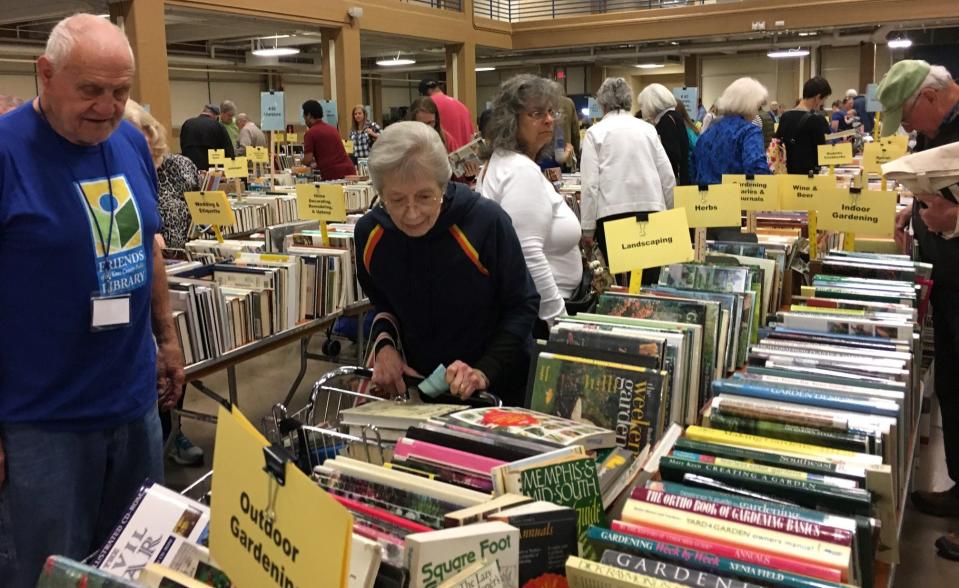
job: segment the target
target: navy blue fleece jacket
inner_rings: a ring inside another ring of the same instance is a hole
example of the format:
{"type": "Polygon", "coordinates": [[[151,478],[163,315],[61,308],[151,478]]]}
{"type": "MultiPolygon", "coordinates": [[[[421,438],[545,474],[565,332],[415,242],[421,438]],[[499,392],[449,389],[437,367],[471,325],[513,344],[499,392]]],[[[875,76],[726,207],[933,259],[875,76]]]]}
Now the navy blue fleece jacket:
{"type": "MultiPolygon", "coordinates": [[[[539,297],[528,271],[521,247],[509,217],[496,202],[479,196],[464,185],[450,182],[446,190],[440,215],[431,230],[423,237],[409,237],[398,229],[381,206],[375,207],[358,222],[355,231],[358,279],[377,311],[391,314],[396,319],[401,346],[409,366],[427,376],[440,364],[449,365],[458,359],[483,372],[490,379],[490,391],[499,395],[507,405],[520,405],[523,400],[528,369],[532,327],[538,313],[539,297]]],[[[390,326],[387,321],[376,320],[373,339],[390,326]]]]}

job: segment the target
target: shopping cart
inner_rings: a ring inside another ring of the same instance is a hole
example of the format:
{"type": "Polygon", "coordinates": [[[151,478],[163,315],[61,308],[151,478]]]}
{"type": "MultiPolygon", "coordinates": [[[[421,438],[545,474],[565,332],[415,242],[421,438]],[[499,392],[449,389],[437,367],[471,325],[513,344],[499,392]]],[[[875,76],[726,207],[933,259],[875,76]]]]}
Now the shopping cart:
{"type": "MultiPolygon", "coordinates": [[[[415,388],[417,378],[405,378],[410,389],[402,398],[387,400],[372,394],[358,391],[363,383],[369,383],[373,373],[371,369],[363,367],[343,366],[325,374],[315,382],[307,405],[292,414],[284,404],[275,405],[272,412],[272,422],[267,425],[269,438],[283,447],[302,471],[308,475],[325,460],[342,454],[380,466],[391,458],[396,443],[385,441],[375,425],[365,425],[349,429],[341,423],[341,411],[369,402],[421,402],[415,388]]],[[[481,390],[465,401],[451,396],[440,397],[437,402],[462,403],[467,406],[501,406],[502,402],[494,395],[481,390]]]]}

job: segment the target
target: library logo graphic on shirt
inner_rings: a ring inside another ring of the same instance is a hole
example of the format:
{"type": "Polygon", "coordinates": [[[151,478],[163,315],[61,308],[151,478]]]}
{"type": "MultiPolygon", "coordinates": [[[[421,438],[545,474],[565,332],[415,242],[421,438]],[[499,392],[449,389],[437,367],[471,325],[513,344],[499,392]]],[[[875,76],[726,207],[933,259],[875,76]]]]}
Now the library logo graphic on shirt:
{"type": "Polygon", "coordinates": [[[95,251],[98,279],[102,291],[108,294],[122,294],[138,289],[147,283],[146,253],[144,249],[141,214],[126,177],[122,174],[110,178],[111,185],[103,178],[79,182],[80,194],[89,206],[84,205],[90,225],[90,237],[95,251]],[[106,241],[109,255],[105,257],[104,246],[106,241]]]}

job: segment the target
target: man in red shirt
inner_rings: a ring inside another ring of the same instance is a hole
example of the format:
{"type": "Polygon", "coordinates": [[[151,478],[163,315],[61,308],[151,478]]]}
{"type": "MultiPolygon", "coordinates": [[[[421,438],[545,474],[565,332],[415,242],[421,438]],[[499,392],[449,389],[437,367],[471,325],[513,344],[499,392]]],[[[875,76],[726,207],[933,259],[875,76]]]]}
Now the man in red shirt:
{"type": "Polygon", "coordinates": [[[347,154],[337,129],[323,121],[323,107],[317,100],[307,100],[302,106],[304,120],[309,129],[304,136],[304,148],[303,165],[314,167],[320,171],[323,180],[337,180],[355,174],[355,167],[347,154]]]}
{"type": "Polygon", "coordinates": [[[419,85],[419,90],[421,95],[430,97],[435,103],[440,114],[443,129],[453,138],[448,146],[450,152],[454,151],[472,140],[475,130],[471,114],[466,106],[456,99],[446,95],[438,81],[431,78],[424,78],[419,85]]]}

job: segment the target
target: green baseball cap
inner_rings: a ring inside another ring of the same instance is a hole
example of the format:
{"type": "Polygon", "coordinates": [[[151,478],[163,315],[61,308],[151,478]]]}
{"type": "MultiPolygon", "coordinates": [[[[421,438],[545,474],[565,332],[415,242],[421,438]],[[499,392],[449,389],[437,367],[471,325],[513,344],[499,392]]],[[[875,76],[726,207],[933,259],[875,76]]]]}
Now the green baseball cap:
{"type": "Polygon", "coordinates": [[[903,107],[906,101],[919,89],[929,72],[931,67],[929,63],[921,60],[903,60],[894,64],[883,78],[877,89],[877,99],[883,104],[882,136],[889,136],[896,133],[902,121],[903,107]]]}

